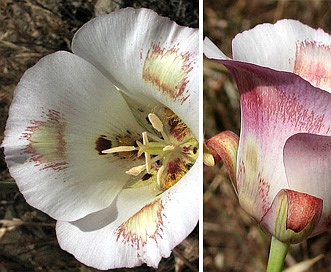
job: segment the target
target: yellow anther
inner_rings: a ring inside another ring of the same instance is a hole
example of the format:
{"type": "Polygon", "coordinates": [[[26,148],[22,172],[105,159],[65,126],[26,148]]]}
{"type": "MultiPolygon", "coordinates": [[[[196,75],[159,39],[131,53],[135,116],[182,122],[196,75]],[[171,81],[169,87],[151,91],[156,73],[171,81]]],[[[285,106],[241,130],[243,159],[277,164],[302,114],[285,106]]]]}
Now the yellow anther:
{"type": "Polygon", "coordinates": [[[134,146],[117,146],[119,147],[114,147],[109,149],[103,150],[102,153],[107,154],[115,153],[120,152],[126,152],[135,151],[136,149],[136,147],[134,146]]]}
{"type": "Polygon", "coordinates": [[[124,173],[135,176],[139,175],[146,167],[145,165],[140,165],[138,166],[133,167],[124,173]]]}
{"type": "Polygon", "coordinates": [[[175,149],[175,146],[173,145],[168,145],[166,146],[161,150],[166,151],[171,151],[175,149]]]}
{"type": "Polygon", "coordinates": [[[167,143],[170,141],[168,136],[167,135],[164,131],[163,127],[163,123],[162,122],[157,115],[153,113],[149,113],[148,116],[148,118],[152,125],[154,129],[155,129],[159,132],[160,132],[162,136],[167,143]]]}
{"type": "Polygon", "coordinates": [[[204,153],[203,156],[203,161],[206,166],[215,166],[215,160],[213,156],[214,155],[212,155],[209,153],[204,153]]]}
{"type": "Polygon", "coordinates": [[[165,168],[163,164],[158,170],[157,175],[157,183],[160,187],[161,185],[161,179],[165,168]]]}
{"type": "Polygon", "coordinates": [[[148,116],[148,118],[151,123],[153,127],[153,128],[162,133],[163,131],[163,124],[156,114],[152,113],[149,113],[148,116]]]}

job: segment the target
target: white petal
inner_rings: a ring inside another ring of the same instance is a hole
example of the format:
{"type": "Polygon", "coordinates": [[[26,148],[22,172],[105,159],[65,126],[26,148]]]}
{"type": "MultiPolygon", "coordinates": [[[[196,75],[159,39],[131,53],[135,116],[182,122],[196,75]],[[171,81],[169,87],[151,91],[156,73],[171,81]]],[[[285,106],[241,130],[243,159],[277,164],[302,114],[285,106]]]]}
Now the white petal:
{"type": "Polygon", "coordinates": [[[166,105],[182,118],[187,125],[198,135],[198,30],[179,26],[167,18],[161,17],[151,10],[126,8],[107,15],[98,17],[83,26],[75,35],[72,46],[75,53],[91,62],[97,67],[121,89],[142,105],[151,108],[160,103],[166,105]]]}
{"type": "Polygon", "coordinates": [[[203,44],[204,54],[205,54],[207,58],[214,59],[230,59],[211,41],[207,36],[204,40],[203,44]]]}
{"type": "Polygon", "coordinates": [[[150,266],[157,267],[161,257],[167,257],[171,254],[171,250],[183,240],[194,228],[198,220],[198,197],[198,167],[196,163],[186,176],[178,183],[156,199],[144,187],[132,189],[125,189],[112,204],[109,208],[86,217],[76,222],[58,222],[56,228],[58,240],[61,247],[71,253],[81,262],[99,269],[109,269],[121,267],[132,267],[145,263],[150,266]],[[145,211],[144,215],[138,213],[133,220],[128,218],[141,210],[145,211]]]}
{"type": "Polygon", "coordinates": [[[167,219],[167,224],[164,229],[168,231],[170,250],[171,249],[180,243],[183,239],[187,237],[197,224],[199,216],[199,194],[200,190],[199,181],[199,172],[200,168],[198,160],[189,171],[181,180],[162,195],[162,198],[165,208],[164,212],[167,219]]]}
{"type": "Polygon", "coordinates": [[[25,73],[18,86],[11,106],[3,144],[6,159],[10,172],[29,204],[47,213],[54,218],[64,220],[76,220],[90,213],[107,207],[122,188],[128,177],[124,172],[130,165],[125,165],[124,160],[118,160],[111,159],[110,155],[100,155],[98,150],[103,144],[102,139],[107,143],[118,135],[125,135],[129,129],[132,134],[141,130],[133,118],[129,109],[121,96],[107,79],[91,65],[84,60],[72,54],[65,52],[58,52],[44,58],[36,65],[25,73]]]}
{"type": "Polygon", "coordinates": [[[254,63],[258,65],[267,67],[279,70],[292,72],[293,71],[297,48],[302,41],[313,41],[324,44],[329,45],[331,44],[331,36],[326,33],[321,29],[317,30],[303,24],[298,21],[285,19],[286,20],[281,20],[274,24],[261,24],[252,29],[239,34],[233,39],[233,58],[240,61],[254,63]]]}

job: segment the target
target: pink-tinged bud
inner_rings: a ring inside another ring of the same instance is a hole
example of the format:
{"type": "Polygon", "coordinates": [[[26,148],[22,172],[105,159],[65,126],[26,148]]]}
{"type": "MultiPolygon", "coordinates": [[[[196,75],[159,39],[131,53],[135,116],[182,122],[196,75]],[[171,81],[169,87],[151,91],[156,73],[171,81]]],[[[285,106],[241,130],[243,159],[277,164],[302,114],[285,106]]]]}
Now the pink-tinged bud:
{"type": "Polygon", "coordinates": [[[323,206],[323,200],[307,194],[291,190],[285,189],[279,192],[275,198],[269,210],[262,219],[260,223],[263,228],[270,233],[271,233],[279,240],[285,243],[297,243],[309,237],[320,218],[323,206]]]}
{"type": "Polygon", "coordinates": [[[236,176],[237,154],[239,141],[239,137],[234,133],[230,131],[224,131],[207,140],[206,145],[209,149],[210,153],[212,154],[214,158],[216,163],[222,160],[227,169],[231,180],[236,191],[236,176]]]}

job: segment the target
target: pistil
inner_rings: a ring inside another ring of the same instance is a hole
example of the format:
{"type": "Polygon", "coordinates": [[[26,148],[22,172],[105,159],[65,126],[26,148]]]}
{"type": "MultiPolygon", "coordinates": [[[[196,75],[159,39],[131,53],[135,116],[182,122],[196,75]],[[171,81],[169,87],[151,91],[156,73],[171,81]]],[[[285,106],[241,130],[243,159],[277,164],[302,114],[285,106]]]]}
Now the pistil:
{"type": "MultiPolygon", "coordinates": [[[[151,169],[151,159],[150,155],[147,151],[147,148],[145,153],[144,151],[145,161],[146,169],[147,173],[150,173],[151,169]]],[[[147,132],[143,132],[142,134],[143,140],[143,145],[147,147],[148,147],[149,142],[147,134],[147,132]]],[[[138,157],[140,156],[139,153],[140,151],[141,153],[142,148],[141,148],[138,153],[138,157]]]]}
{"type": "Polygon", "coordinates": [[[131,175],[138,176],[142,171],[146,170],[147,173],[150,173],[152,168],[152,164],[163,157],[159,156],[175,149],[175,146],[171,144],[169,138],[164,131],[162,122],[156,114],[151,113],[147,116],[154,129],[161,133],[163,140],[156,136],[150,138],[157,141],[151,142],[149,140],[150,135],[146,131],[142,133],[142,144],[140,141],[136,141],[137,146],[119,146],[104,150],[101,152],[107,154],[111,154],[121,152],[125,152],[138,151],[137,156],[139,157],[144,153],[145,160],[145,164],[133,167],[124,173],[131,175]],[[153,160],[151,159],[151,155],[156,155],[153,160]]]}

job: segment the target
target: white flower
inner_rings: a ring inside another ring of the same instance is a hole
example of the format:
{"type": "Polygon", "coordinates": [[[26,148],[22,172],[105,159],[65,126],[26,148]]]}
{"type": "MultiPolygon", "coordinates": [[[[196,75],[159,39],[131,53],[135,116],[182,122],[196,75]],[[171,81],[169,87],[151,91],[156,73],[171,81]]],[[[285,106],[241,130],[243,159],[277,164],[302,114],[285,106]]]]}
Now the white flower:
{"type": "Polygon", "coordinates": [[[161,258],[169,256],[172,249],[192,231],[198,220],[198,167],[195,161],[198,155],[198,41],[198,30],[180,26],[150,10],[129,8],[98,17],[84,25],[75,35],[72,45],[74,54],[62,51],[46,56],[24,74],[16,89],[10,109],[3,145],[5,156],[10,172],[28,203],[53,217],[57,220],[56,231],[60,246],[75,256],[79,261],[99,269],[136,266],[145,263],[156,268],[161,258]]]}

